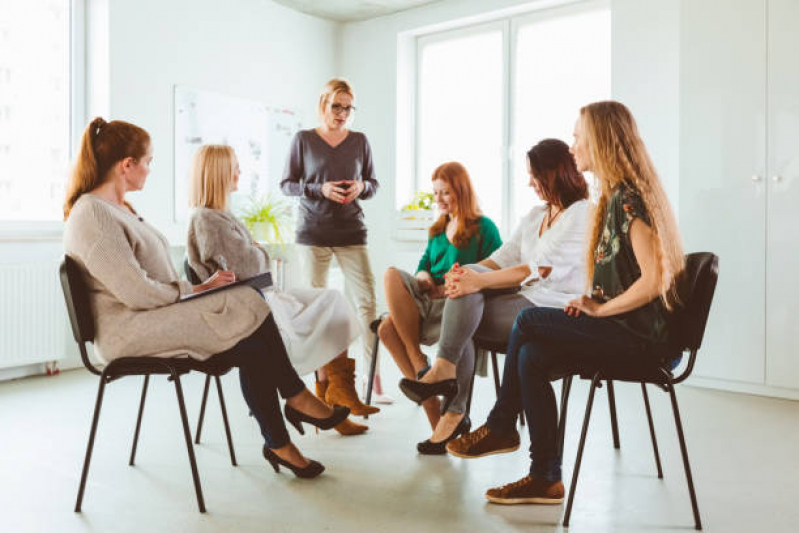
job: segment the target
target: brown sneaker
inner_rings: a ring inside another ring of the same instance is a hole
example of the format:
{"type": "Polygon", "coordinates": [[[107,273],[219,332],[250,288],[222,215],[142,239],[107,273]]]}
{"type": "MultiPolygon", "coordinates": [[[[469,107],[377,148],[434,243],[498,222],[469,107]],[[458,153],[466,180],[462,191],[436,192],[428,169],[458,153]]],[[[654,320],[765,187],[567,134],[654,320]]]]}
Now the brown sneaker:
{"type": "Polygon", "coordinates": [[[505,434],[499,434],[490,430],[487,425],[483,425],[471,432],[451,441],[447,444],[446,448],[449,453],[455,456],[463,458],[477,458],[495,454],[512,452],[518,450],[520,443],[518,431],[514,428],[513,431],[505,434]]]}
{"type": "Polygon", "coordinates": [[[489,489],[484,496],[490,502],[500,504],[559,504],[563,502],[565,490],[562,481],[549,481],[528,475],[520,480],[498,488],[489,489]]]}

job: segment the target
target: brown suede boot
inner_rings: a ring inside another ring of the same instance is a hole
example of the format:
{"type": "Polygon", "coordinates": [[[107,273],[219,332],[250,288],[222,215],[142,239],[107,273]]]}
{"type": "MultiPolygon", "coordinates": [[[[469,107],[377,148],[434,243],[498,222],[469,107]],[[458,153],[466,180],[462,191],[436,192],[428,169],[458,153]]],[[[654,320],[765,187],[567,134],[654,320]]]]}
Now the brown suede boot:
{"type": "MultiPolygon", "coordinates": [[[[333,427],[337,432],[343,436],[353,436],[362,434],[368,430],[368,426],[356,423],[346,418],[344,421],[333,427]]],[[[328,386],[328,381],[322,382],[316,381],[316,396],[323,401],[325,401],[325,396],[328,386]]]]}
{"type": "Polygon", "coordinates": [[[330,405],[339,405],[349,407],[352,415],[358,416],[362,416],[374,414],[381,410],[376,407],[363,404],[358,397],[355,387],[355,361],[350,358],[337,358],[325,365],[325,369],[328,376],[328,386],[325,395],[325,402],[330,405]]]}

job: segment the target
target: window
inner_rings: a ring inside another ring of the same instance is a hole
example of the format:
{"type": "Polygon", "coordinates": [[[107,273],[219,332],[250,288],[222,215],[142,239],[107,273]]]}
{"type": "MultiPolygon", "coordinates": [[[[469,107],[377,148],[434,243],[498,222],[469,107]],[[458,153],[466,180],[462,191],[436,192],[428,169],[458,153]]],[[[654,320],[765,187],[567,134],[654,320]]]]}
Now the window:
{"type": "Polygon", "coordinates": [[[3,0],[0,4],[0,221],[61,221],[66,177],[70,158],[72,103],[72,25],[74,2],[67,0],[3,0]]]}
{"type": "MultiPolygon", "coordinates": [[[[431,189],[429,178],[436,165],[451,160],[459,160],[469,170],[483,209],[507,234],[530,208],[540,202],[530,187],[525,160],[527,151],[540,140],[553,136],[571,145],[574,122],[582,105],[610,97],[611,56],[610,35],[610,11],[606,2],[590,2],[539,11],[532,14],[417,38],[416,80],[415,189],[431,189]]],[[[398,198],[407,198],[412,191],[398,190],[398,198]]]]}

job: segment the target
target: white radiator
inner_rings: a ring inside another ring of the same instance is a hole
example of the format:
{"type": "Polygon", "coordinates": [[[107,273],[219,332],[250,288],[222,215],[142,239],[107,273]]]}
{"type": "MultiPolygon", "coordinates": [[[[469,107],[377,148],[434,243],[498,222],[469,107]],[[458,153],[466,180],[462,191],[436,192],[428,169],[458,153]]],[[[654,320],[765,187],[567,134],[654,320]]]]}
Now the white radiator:
{"type": "Polygon", "coordinates": [[[66,335],[68,325],[63,297],[58,276],[58,264],[47,261],[42,264],[28,264],[22,265],[0,264],[0,368],[8,368],[61,359],[64,355],[66,335]]]}

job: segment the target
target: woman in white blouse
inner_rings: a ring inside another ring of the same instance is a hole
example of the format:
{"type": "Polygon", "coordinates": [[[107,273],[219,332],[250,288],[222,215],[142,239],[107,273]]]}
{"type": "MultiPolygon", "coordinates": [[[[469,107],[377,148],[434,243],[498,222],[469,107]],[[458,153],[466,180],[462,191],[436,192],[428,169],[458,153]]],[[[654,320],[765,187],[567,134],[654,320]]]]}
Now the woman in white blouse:
{"type": "MultiPolygon", "coordinates": [[[[481,336],[503,342],[507,340],[518,312],[530,306],[563,307],[585,292],[584,243],[588,209],[588,190],[586,181],[578,170],[566,144],[557,139],[546,139],[534,146],[527,154],[527,163],[531,186],[544,204],[533,208],[522,220],[510,239],[488,258],[475,265],[455,266],[447,275],[447,300],[445,304],[436,361],[418,382],[406,379],[401,382],[402,391],[411,390],[411,395],[422,400],[442,390],[442,381],[454,380],[457,363],[464,354],[474,349],[472,337],[479,330],[481,336]],[[513,288],[520,285],[522,290],[514,293],[483,291],[487,289],[513,288]]],[[[429,444],[436,445],[437,453],[446,453],[445,445],[465,422],[464,415],[446,413],[436,428],[429,444]]]]}

